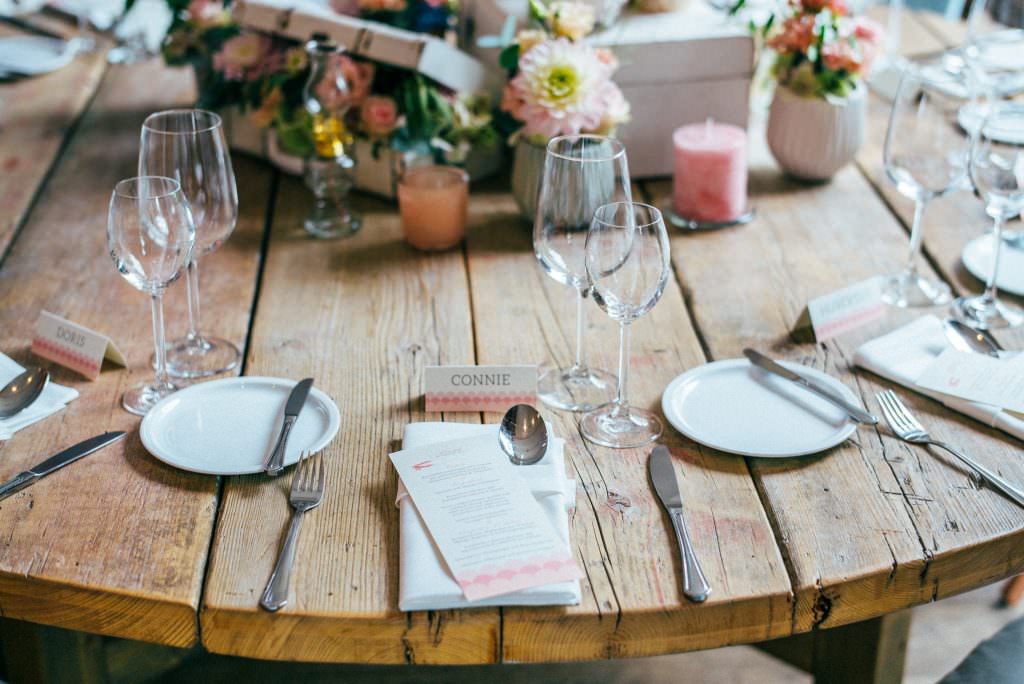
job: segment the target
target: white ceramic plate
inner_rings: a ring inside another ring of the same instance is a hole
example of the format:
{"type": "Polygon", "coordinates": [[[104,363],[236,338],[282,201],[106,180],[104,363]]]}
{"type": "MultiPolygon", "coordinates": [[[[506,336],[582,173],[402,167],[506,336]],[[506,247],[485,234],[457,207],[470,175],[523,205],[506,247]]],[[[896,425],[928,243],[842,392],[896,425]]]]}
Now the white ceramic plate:
{"type": "MultiPolygon", "coordinates": [[[[958,112],[957,119],[959,125],[965,132],[974,135],[982,125],[987,115],[987,108],[976,104],[968,104],[961,107],[958,112]]],[[[996,140],[1010,144],[1024,144],[1024,127],[1012,126],[1001,126],[990,136],[996,140]]],[[[989,126],[985,128],[987,133],[991,132],[993,127],[989,126]]]]}
{"type": "MultiPolygon", "coordinates": [[[[277,438],[283,421],[283,408],[296,381],[269,377],[237,377],[211,381],[191,386],[161,400],[143,419],[140,431],[143,444],[152,455],[171,466],[198,473],[218,475],[235,475],[259,473],[277,438]]],[[[337,406],[327,395],[313,387],[290,435],[284,461],[286,466],[296,462],[301,451],[317,451],[325,447],[335,435],[340,425],[340,416],[337,406]]]]}
{"type": "Polygon", "coordinates": [[[37,75],[57,70],[67,65],[74,57],[71,50],[66,49],[66,43],[57,39],[38,36],[18,36],[16,37],[0,38],[0,70],[29,75],[37,75]]]}
{"type": "MultiPolygon", "coordinates": [[[[1024,250],[1015,248],[1004,242],[1000,254],[999,271],[996,282],[998,289],[1014,294],[1024,296],[1024,250]]],[[[972,240],[965,245],[961,257],[965,267],[974,276],[983,282],[987,281],[992,269],[994,254],[994,243],[992,234],[985,234],[972,240]]]]}
{"type": "MultiPolygon", "coordinates": [[[[746,358],[718,361],[695,368],[675,378],[663,392],[662,405],[666,418],[678,431],[701,444],[723,451],[740,455],[762,457],[792,457],[820,452],[844,442],[856,430],[856,424],[849,420],[845,412],[788,380],[753,367],[746,358]]],[[[782,365],[804,376],[821,382],[858,406],[861,402],[846,386],[824,373],[809,367],[783,361],[782,365]]]]}

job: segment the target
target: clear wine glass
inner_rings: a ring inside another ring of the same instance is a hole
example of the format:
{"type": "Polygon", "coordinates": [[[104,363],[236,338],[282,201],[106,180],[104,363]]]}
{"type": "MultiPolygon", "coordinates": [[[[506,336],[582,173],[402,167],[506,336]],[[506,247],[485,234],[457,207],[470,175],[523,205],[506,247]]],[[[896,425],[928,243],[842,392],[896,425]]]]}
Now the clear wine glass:
{"type": "Polygon", "coordinates": [[[954,303],[954,313],[960,320],[977,329],[1003,328],[1017,326],[1024,322],[1024,312],[997,299],[997,279],[999,270],[1000,254],[1003,249],[1003,226],[1007,220],[1020,214],[1024,207],[1024,104],[1001,103],[994,106],[975,136],[970,155],[969,168],[970,177],[975,189],[985,203],[987,213],[993,220],[992,239],[993,265],[983,294],[958,298],[954,303]]]}
{"type": "Polygon", "coordinates": [[[629,406],[627,397],[629,352],[629,325],[652,309],[662,296],[670,275],[670,246],[664,221],[658,208],[644,204],[625,201],[602,205],[595,213],[586,242],[585,259],[586,269],[593,285],[593,296],[598,305],[620,325],[619,373],[617,395],[612,403],[584,414],[581,423],[582,434],[589,441],[612,448],[640,447],[657,439],[662,433],[662,423],[653,412],[629,406]]]}
{"type": "Polygon", "coordinates": [[[107,247],[119,273],[134,287],[148,294],[151,298],[156,361],[156,380],[128,389],[121,399],[124,409],[139,415],[145,415],[159,400],[178,389],[168,375],[166,365],[162,297],[167,286],[179,277],[191,257],[196,234],[189,205],[177,181],[166,177],[140,177],[122,180],[115,187],[109,205],[107,233],[107,247]]]}
{"type": "Polygon", "coordinates": [[[237,220],[238,206],[236,183],[220,116],[204,110],[183,109],[155,113],[146,118],[142,128],[138,175],[159,175],[177,179],[190,205],[196,228],[196,246],[188,266],[187,284],[189,329],[184,338],[172,341],[167,354],[168,369],[172,376],[186,378],[204,377],[232,370],[240,364],[241,354],[238,348],[227,340],[202,334],[200,326],[200,311],[198,259],[216,250],[233,232],[237,220]]]}
{"type": "Polygon", "coordinates": [[[621,142],[613,138],[592,135],[558,136],[548,142],[533,236],[535,254],[545,272],[558,282],[574,288],[577,296],[576,352],[573,365],[567,369],[550,369],[539,377],[538,396],[547,404],[560,410],[586,411],[608,403],[612,397],[616,377],[605,371],[588,367],[584,360],[585,303],[591,286],[585,267],[585,241],[595,210],[602,205],[616,200],[631,199],[630,181],[625,149],[621,142]]]}
{"type": "Polygon", "coordinates": [[[965,73],[947,71],[939,64],[929,63],[908,68],[904,73],[891,111],[884,147],[884,162],[887,175],[896,185],[899,192],[915,201],[908,262],[903,271],[889,278],[883,290],[884,301],[899,307],[927,307],[948,304],[951,298],[949,287],[944,283],[918,273],[923,233],[923,215],[928,202],[959,187],[965,178],[970,141],[957,124],[958,111],[971,97],[965,73]]]}

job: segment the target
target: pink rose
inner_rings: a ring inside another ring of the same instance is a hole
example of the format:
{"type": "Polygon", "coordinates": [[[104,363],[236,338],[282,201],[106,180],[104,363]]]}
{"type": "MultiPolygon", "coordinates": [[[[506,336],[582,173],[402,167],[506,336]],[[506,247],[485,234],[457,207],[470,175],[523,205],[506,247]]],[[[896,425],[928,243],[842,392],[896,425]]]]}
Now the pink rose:
{"type": "Polygon", "coordinates": [[[257,76],[263,69],[258,68],[264,61],[270,49],[271,41],[267,38],[257,34],[249,33],[236,36],[226,41],[219,52],[215,54],[213,60],[214,68],[223,72],[226,79],[231,80],[244,80],[248,74],[250,78],[254,72],[257,76]]]}
{"type": "Polygon", "coordinates": [[[392,98],[384,96],[370,96],[363,102],[360,112],[360,117],[365,131],[372,137],[385,137],[394,131],[398,124],[398,116],[397,105],[392,98]]]}
{"type": "Polygon", "coordinates": [[[828,69],[836,71],[844,70],[852,74],[860,73],[861,63],[860,59],[848,41],[844,40],[840,40],[826,45],[822,49],[822,56],[824,64],[828,69]]]}
{"type": "Polygon", "coordinates": [[[335,55],[328,66],[328,75],[316,85],[316,96],[327,109],[335,111],[352,107],[358,107],[369,95],[374,73],[373,64],[358,62],[345,55],[335,55]]]}

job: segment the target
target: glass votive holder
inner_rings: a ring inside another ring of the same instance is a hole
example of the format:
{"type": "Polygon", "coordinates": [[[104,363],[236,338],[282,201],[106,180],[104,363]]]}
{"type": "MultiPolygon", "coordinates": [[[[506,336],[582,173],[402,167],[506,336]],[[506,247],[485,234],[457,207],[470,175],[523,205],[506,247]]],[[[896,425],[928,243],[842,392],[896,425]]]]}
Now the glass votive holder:
{"type": "Polygon", "coordinates": [[[468,201],[468,174],[462,169],[449,166],[429,165],[410,168],[403,175],[397,186],[397,193],[402,227],[406,240],[413,246],[421,250],[434,251],[448,249],[458,244],[465,235],[468,201]]]}

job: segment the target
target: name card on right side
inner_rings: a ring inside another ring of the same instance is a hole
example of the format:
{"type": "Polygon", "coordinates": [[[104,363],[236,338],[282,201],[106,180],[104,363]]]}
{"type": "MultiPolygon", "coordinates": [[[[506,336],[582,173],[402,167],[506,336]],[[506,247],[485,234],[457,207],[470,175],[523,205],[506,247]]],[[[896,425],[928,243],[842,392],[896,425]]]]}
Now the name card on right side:
{"type": "Polygon", "coordinates": [[[811,300],[798,320],[792,336],[799,341],[814,341],[821,342],[857,328],[883,316],[888,308],[882,299],[883,277],[877,276],[842,289],[811,300]]]}
{"type": "Polygon", "coordinates": [[[429,412],[456,411],[481,411],[504,412],[514,404],[524,404],[537,405],[538,366],[534,365],[494,366],[429,366],[425,368],[425,410],[429,412]]]}

